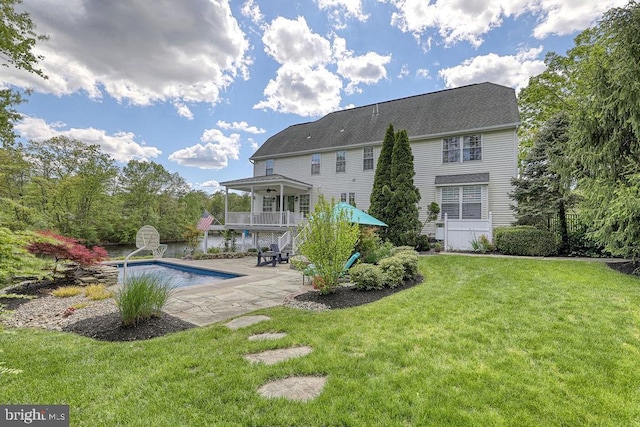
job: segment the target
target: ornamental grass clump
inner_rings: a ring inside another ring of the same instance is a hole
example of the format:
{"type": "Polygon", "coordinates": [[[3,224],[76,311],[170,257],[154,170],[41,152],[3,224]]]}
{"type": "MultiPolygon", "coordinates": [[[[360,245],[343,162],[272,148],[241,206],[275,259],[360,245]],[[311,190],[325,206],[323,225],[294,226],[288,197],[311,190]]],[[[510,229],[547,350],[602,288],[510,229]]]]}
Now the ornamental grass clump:
{"type": "Polygon", "coordinates": [[[65,298],[79,295],[83,292],[83,288],[78,286],[67,286],[65,287],[61,287],[54,290],[51,293],[53,296],[61,298],[65,298]]]}
{"type": "Polygon", "coordinates": [[[168,279],[158,274],[142,274],[129,277],[121,289],[116,295],[115,300],[121,316],[123,326],[136,326],[141,322],[156,317],[160,317],[163,309],[167,302],[173,288],[172,282],[168,279]]]}
{"type": "Polygon", "coordinates": [[[110,298],[114,296],[113,292],[107,290],[104,285],[100,284],[92,285],[87,286],[84,290],[85,296],[91,300],[102,300],[110,298]]]}

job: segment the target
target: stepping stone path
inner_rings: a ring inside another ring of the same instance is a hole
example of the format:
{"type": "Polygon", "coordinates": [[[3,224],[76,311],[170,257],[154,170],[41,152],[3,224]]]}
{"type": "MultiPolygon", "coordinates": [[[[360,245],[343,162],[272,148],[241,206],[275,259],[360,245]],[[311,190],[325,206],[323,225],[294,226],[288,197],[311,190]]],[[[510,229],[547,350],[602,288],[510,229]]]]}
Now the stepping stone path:
{"type": "Polygon", "coordinates": [[[263,321],[270,320],[269,316],[261,315],[257,315],[255,316],[246,316],[235,319],[225,324],[229,329],[234,330],[252,325],[263,321]]]}
{"type": "Polygon", "coordinates": [[[304,356],[312,352],[312,348],[307,346],[302,346],[300,347],[296,347],[281,349],[269,350],[258,353],[245,355],[245,359],[251,362],[256,363],[262,362],[269,366],[288,359],[304,356]]]}
{"type": "Polygon", "coordinates": [[[283,397],[291,400],[302,401],[309,401],[319,396],[326,382],[326,377],[304,376],[306,377],[290,377],[285,379],[273,381],[266,384],[259,388],[258,391],[263,397],[272,398],[283,397]]]}
{"type": "MultiPolygon", "coordinates": [[[[300,401],[308,401],[317,397],[322,391],[326,382],[326,377],[314,376],[302,376],[298,377],[289,377],[284,379],[268,382],[257,390],[263,397],[270,398],[284,397],[291,400],[300,401]]],[[[245,355],[245,359],[255,363],[261,362],[270,365],[289,359],[296,357],[301,357],[311,353],[313,349],[308,346],[302,346],[285,349],[269,350],[258,353],[245,355]]],[[[266,320],[270,320],[269,316],[260,315],[255,316],[246,316],[235,319],[225,324],[229,329],[234,330],[261,322],[266,320]]],[[[287,333],[264,333],[250,336],[249,340],[274,340],[285,337],[287,333]]]]}
{"type": "Polygon", "coordinates": [[[262,333],[264,334],[259,334],[250,336],[247,338],[251,341],[262,340],[274,340],[282,338],[286,336],[288,334],[284,333],[262,333]]]}

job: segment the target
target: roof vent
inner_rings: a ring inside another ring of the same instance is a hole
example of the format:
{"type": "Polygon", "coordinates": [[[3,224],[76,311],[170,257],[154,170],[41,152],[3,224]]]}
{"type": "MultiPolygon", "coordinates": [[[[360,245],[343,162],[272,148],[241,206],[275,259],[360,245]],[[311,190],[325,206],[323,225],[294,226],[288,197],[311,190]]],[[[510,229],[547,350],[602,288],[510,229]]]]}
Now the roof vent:
{"type": "Polygon", "coordinates": [[[373,108],[372,116],[375,116],[379,114],[379,109],[378,104],[375,104],[375,106],[373,108]]]}
{"type": "Polygon", "coordinates": [[[307,139],[311,139],[311,134],[309,133],[307,137],[307,139]]]}

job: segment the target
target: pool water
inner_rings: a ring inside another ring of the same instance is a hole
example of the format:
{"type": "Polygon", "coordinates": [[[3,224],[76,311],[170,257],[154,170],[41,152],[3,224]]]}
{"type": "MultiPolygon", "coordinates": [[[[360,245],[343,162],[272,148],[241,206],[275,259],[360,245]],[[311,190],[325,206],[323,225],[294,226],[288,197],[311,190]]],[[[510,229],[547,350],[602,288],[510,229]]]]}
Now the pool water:
{"type": "MultiPolygon", "coordinates": [[[[150,274],[159,275],[170,280],[172,285],[177,288],[185,287],[204,284],[210,284],[216,282],[233,278],[240,277],[239,275],[212,270],[209,270],[186,266],[156,261],[150,261],[148,262],[137,262],[133,263],[129,262],[127,265],[127,277],[130,278],[137,275],[144,274],[150,274]]],[[[118,281],[122,284],[124,269],[122,263],[117,265],[119,273],[118,281]]]]}

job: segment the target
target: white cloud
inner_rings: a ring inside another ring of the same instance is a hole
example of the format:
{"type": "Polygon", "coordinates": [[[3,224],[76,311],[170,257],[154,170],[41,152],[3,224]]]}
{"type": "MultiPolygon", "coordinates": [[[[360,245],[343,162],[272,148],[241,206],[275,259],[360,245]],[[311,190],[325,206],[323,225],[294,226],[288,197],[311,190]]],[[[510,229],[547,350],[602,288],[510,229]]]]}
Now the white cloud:
{"type": "Polygon", "coordinates": [[[530,77],[544,71],[546,67],[543,60],[537,59],[544,49],[540,47],[521,51],[514,55],[502,56],[492,53],[468,59],[460,65],[440,70],[439,74],[445,81],[446,88],[457,87],[469,84],[489,81],[507,86],[514,87],[518,90],[526,86],[530,77]]]}
{"type": "Polygon", "coordinates": [[[317,3],[320,10],[328,10],[329,15],[334,22],[334,27],[338,29],[342,29],[346,27],[346,20],[352,18],[353,18],[361,22],[366,22],[370,16],[363,12],[362,0],[317,0],[317,3]]]}
{"type": "Polygon", "coordinates": [[[224,187],[220,185],[219,181],[214,180],[210,180],[197,184],[196,186],[197,188],[201,188],[206,189],[209,193],[214,193],[218,191],[223,191],[224,187]]]}
{"type": "Polygon", "coordinates": [[[278,70],[275,80],[270,80],[264,91],[266,99],[253,106],[258,109],[265,108],[284,113],[292,113],[307,117],[326,114],[337,109],[341,100],[340,93],[342,86],[340,78],[323,67],[311,68],[307,66],[285,65],[278,70]]]}
{"type": "Polygon", "coordinates": [[[403,79],[405,77],[410,73],[408,64],[403,64],[399,73],[397,76],[399,79],[403,79]]]}
{"type": "Polygon", "coordinates": [[[263,22],[263,15],[260,9],[259,5],[255,4],[253,0],[248,0],[242,5],[241,12],[243,16],[250,18],[253,23],[260,26],[263,22]]]}
{"type": "Polygon", "coordinates": [[[368,52],[366,55],[345,58],[338,61],[338,73],[350,81],[345,90],[347,94],[352,93],[357,90],[357,84],[362,83],[369,85],[374,84],[387,77],[385,65],[389,63],[392,55],[384,56],[374,52],[368,52]]]}
{"type": "Polygon", "coordinates": [[[533,34],[536,38],[542,39],[552,34],[563,35],[571,34],[577,31],[581,31],[595,24],[596,20],[601,17],[604,12],[614,7],[623,7],[629,2],[626,0],[602,0],[596,1],[570,0],[541,0],[538,2],[531,2],[527,7],[539,16],[539,23],[535,28],[533,34]]]}
{"type": "Polygon", "coordinates": [[[93,98],[101,98],[105,92],[119,101],[142,105],[168,101],[217,103],[222,90],[239,76],[246,78],[250,60],[245,57],[249,44],[231,12],[228,1],[193,0],[188,2],[132,0],[123,3],[98,0],[49,1],[25,0],[23,6],[36,24],[38,32],[50,35],[49,41],[39,42],[35,52],[44,55],[44,59],[39,65],[50,79],[42,80],[19,70],[9,69],[3,71],[0,83],[11,84],[61,96],[83,91],[93,98]]]}
{"type": "Polygon", "coordinates": [[[188,106],[183,103],[175,101],[173,104],[176,109],[177,114],[181,117],[187,118],[189,120],[193,120],[193,114],[189,108],[188,106]]]}
{"type": "Polygon", "coordinates": [[[238,160],[240,147],[240,134],[232,134],[227,137],[219,129],[206,129],[200,139],[203,144],[199,143],[190,147],[178,150],[171,154],[168,159],[184,166],[196,167],[202,169],[221,169],[228,166],[229,159],[238,160]]]}
{"type": "Polygon", "coordinates": [[[323,37],[313,32],[308,26],[304,17],[299,16],[296,20],[292,20],[281,17],[276,18],[265,30],[262,40],[265,46],[265,52],[271,56],[280,64],[288,64],[292,63],[311,66],[327,63],[331,61],[331,47],[329,41],[323,37]]]}
{"type": "Polygon", "coordinates": [[[481,0],[472,1],[456,0],[438,0],[434,1],[414,0],[379,0],[392,4],[398,10],[392,14],[391,23],[402,31],[412,33],[422,45],[422,37],[427,36],[426,47],[431,43],[430,29],[437,32],[447,46],[466,41],[476,48],[484,42],[482,36],[501,24],[505,18],[516,18],[528,12],[538,19],[538,23],[533,32],[534,37],[544,38],[552,34],[566,35],[583,30],[590,26],[607,10],[613,7],[623,7],[628,0],[603,0],[598,2],[579,0],[481,0]]]}
{"type": "Polygon", "coordinates": [[[254,151],[258,149],[259,148],[259,144],[252,138],[248,138],[248,141],[250,145],[250,148],[254,151]]]}
{"type": "Polygon", "coordinates": [[[333,45],[325,38],[313,32],[303,17],[299,17],[295,20],[279,17],[266,27],[262,39],[265,45],[265,51],[281,65],[274,78],[269,81],[263,92],[265,99],[255,104],[253,108],[262,108],[284,113],[292,113],[304,116],[316,116],[328,113],[339,108],[343,86],[342,76],[346,81],[345,93],[349,94],[360,90],[357,85],[361,83],[371,85],[387,77],[387,71],[385,65],[389,63],[391,55],[381,55],[375,52],[368,52],[363,55],[355,56],[353,52],[347,49],[346,40],[333,34],[333,45]],[[330,70],[336,63],[337,73],[330,70]]]}
{"type": "Polygon", "coordinates": [[[416,77],[421,78],[429,78],[429,69],[421,68],[417,70],[416,71],[416,77]]]}
{"type": "Polygon", "coordinates": [[[243,121],[230,123],[225,121],[219,120],[216,124],[219,128],[223,129],[227,129],[238,130],[254,134],[262,134],[266,132],[266,130],[262,128],[259,128],[255,126],[249,126],[247,122],[243,121]]]}
{"type": "Polygon", "coordinates": [[[26,116],[15,126],[16,131],[24,138],[31,140],[44,140],[59,136],[63,136],[81,141],[89,145],[99,145],[103,151],[111,156],[117,161],[125,163],[131,160],[148,160],[159,156],[162,152],[158,148],[145,145],[135,141],[135,134],[128,132],[118,132],[111,135],[107,134],[104,130],[92,128],[71,128],[65,130],[66,124],[58,122],[52,123],[46,123],[43,119],[26,116]]]}

